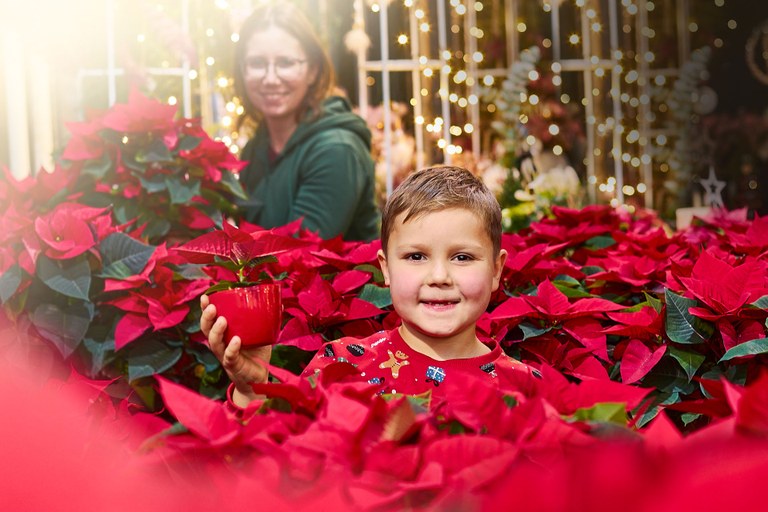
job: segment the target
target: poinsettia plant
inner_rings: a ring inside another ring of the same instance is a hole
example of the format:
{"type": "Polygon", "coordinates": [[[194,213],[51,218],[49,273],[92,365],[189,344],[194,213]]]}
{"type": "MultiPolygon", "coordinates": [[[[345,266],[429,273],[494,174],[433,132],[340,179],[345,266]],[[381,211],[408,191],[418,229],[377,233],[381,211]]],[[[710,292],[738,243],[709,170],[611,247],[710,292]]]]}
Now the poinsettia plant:
{"type": "Polygon", "coordinates": [[[266,230],[244,222],[241,228],[224,221],[222,228],[201,235],[175,248],[190,263],[204,265],[215,282],[207,291],[207,293],[273,281],[276,277],[261,269],[264,264],[278,262],[276,255],[284,252],[309,246],[310,242],[277,233],[273,230],[266,230]]]}
{"type": "Polygon", "coordinates": [[[62,165],[77,178],[76,191],[82,194],[79,201],[94,206],[109,206],[118,224],[132,224],[132,229],[142,229],[144,237],[151,243],[158,243],[179,236],[182,242],[192,238],[195,234],[221,225],[223,214],[235,214],[232,198],[244,198],[245,195],[236,175],[247,163],[238,160],[224,143],[211,139],[196,119],[176,118],[176,105],[167,105],[131,90],[126,104],[116,104],[106,112],[94,114],[85,122],[67,124],[72,136],[61,154],[62,165]]]}
{"type": "Polygon", "coordinates": [[[617,380],[655,390],[635,413],[641,427],[666,408],[681,428],[696,429],[722,414],[725,397],[712,394],[721,378],[742,385],[752,382],[766,363],[767,345],[768,311],[768,218],[747,219],[746,211],[716,212],[710,219],[697,219],[688,230],[671,234],[653,212],[635,212],[592,205],[580,210],[555,208],[551,217],[532,223],[530,228],[504,238],[503,244],[510,254],[502,279],[504,291],[483,324],[488,334],[502,341],[509,353],[533,364],[549,364],[577,379],[617,380]]]}
{"type": "Polygon", "coordinates": [[[747,504],[765,499],[758,483],[766,468],[768,413],[764,405],[768,390],[766,374],[746,387],[722,382],[718,392],[727,396],[722,419],[685,438],[664,413],[647,427],[639,430],[626,414],[649,391],[632,385],[591,380],[574,383],[545,365],[541,377],[499,382],[498,388],[470,380],[461,386],[454,384],[443,405],[430,409],[423,397],[377,396],[377,386],[349,379],[355,370],[348,363],[335,363],[313,383],[275,368],[281,383],[257,385],[269,399],[238,417],[223,406],[161,378],[159,385],[163,397],[179,424],[153,425],[159,430],[143,446],[164,461],[171,477],[184,479],[202,473],[210,484],[208,491],[220,494],[230,506],[246,505],[255,499],[287,509],[333,504],[334,510],[381,510],[386,508],[437,510],[461,504],[467,510],[493,509],[513,495],[516,504],[530,510],[610,510],[618,500],[634,500],[631,511],[674,510],[695,503],[705,510],[722,498],[722,486],[739,491],[728,495],[729,503],[747,504]]]}
{"type": "MultiPolygon", "coordinates": [[[[127,102],[68,126],[72,136],[55,168],[18,181],[5,168],[0,183],[0,301],[5,318],[24,334],[44,340],[87,377],[115,379],[116,393],[149,408],[159,407],[153,376],[162,376],[213,397],[221,397],[227,384],[217,359],[210,353],[199,330],[199,295],[218,288],[237,287],[266,279],[279,281],[284,305],[282,328],[273,364],[298,372],[323,342],[342,336],[366,336],[398,323],[375,258],[381,244],[323,240],[294,223],[270,231],[242,222],[232,226],[223,219],[238,221],[233,199],[243,194],[235,175],[242,166],[221,142],[210,139],[195,120],[175,119],[175,109],[133,93],[127,102]]],[[[509,254],[499,288],[479,325],[480,337],[496,339],[509,354],[537,368],[549,366],[577,381],[619,382],[652,390],[631,413],[635,425],[642,428],[664,411],[679,428],[694,430],[719,419],[727,412],[728,391],[721,382],[747,386],[756,380],[768,360],[768,218],[747,219],[745,211],[721,212],[709,219],[696,219],[686,231],[672,233],[654,213],[595,205],[577,210],[557,207],[522,231],[503,235],[502,244],[509,254]]]]}
{"type": "Polygon", "coordinates": [[[168,249],[220,225],[225,215],[236,213],[232,206],[236,197],[245,197],[236,175],[245,163],[239,161],[222,142],[211,140],[196,119],[177,119],[176,108],[132,91],[126,103],[117,104],[105,112],[91,112],[86,121],[67,124],[71,136],[53,168],[17,181],[6,167],[0,180],[0,297],[3,313],[19,332],[49,343],[80,372],[91,377],[125,377],[132,387],[123,386],[121,393],[136,391],[145,403],[152,404],[151,387],[145,377],[160,373],[209,393],[218,393],[221,370],[207,348],[195,340],[199,338],[196,299],[210,284],[210,277],[168,249]]]}

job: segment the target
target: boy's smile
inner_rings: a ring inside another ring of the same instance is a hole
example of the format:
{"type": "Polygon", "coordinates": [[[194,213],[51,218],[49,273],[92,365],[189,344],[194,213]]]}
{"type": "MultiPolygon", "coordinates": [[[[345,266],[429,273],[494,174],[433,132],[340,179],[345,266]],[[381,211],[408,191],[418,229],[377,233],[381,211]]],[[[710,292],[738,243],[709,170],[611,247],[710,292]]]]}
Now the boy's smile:
{"type": "Polygon", "coordinates": [[[450,208],[425,214],[403,223],[404,213],[396,218],[388,242],[387,253],[379,252],[379,259],[386,282],[390,287],[394,307],[403,322],[401,330],[404,340],[416,350],[437,359],[469,358],[488,352],[487,348],[476,339],[475,323],[487,308],[492,292],[497,289],[506,254],[503,250],[498,256],[494,255],[490,237],[479,216],[466,208],[450,208]]]}

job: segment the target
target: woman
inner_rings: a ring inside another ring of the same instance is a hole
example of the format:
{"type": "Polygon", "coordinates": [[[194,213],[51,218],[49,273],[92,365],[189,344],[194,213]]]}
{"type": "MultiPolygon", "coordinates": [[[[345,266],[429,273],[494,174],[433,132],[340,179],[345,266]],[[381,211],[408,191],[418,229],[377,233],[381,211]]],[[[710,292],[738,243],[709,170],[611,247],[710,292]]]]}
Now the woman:
{"type": "Polygon", "coordinates": [[[283,225],[303,217],[303,227],[317,232],[325,239],[341,235],[347,240],[372,240],[378,236],[379,212],[374,199],[374,173],[370,150],[371,134],[363,120],[352,113],[348,101],[332,95],[333,72],[330,60],[307,19],[295,5],[283,1],[259,8],[243,23],[236,52],[235,88],[244,102],[245,116],[258,123],[256,133],[244,148],[241,158],[250,163],[241,173],[241,181],[249,199],[241,204],[245,220],[267,228],[283,225]]]}

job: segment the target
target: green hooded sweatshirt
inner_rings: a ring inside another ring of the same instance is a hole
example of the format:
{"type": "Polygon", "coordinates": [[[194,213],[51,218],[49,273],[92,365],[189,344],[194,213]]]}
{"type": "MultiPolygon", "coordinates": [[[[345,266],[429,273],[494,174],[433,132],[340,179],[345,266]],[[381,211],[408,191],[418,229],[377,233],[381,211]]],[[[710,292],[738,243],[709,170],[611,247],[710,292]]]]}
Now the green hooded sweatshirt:
{"type": "Polygon", "coordinates": [[[374,188],[375,184],[374,165],[370,153],[371,134],[363,119],[352,113],[349,103],[341,97],[330,97],[323,102],[321,116],[300,123],[279,155],[271,154],[269,135],[263,122],[240,156],[250,164],[240,172],[240,180],[249,199],[240,203],[245,220],[265,228],[271,228],[287,224],[299,218],[303,218],[303,227],[316,232],[325,240],[341,234],[345,240],[369,241],[379,237],[380,212],[375,202],[374,188]]]}

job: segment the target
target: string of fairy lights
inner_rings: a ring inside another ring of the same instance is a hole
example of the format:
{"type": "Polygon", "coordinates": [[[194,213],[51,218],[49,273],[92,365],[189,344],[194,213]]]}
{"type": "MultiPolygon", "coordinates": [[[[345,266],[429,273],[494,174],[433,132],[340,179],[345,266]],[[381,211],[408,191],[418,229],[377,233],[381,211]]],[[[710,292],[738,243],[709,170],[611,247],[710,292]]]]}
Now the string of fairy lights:
{"type": "MultiPolygon", "coordinates": [[[[616,205],[653,190],[653,174],[668,175],[670,168],[666,162],[653,160],[658,149],[670,146],[676,134],[664,127],[670,105],[657,91],[673,87],[681,62],[691,54],[690,38],[702,29],[703,20],[697,19],[699,9],[680,10],[686,0],[619,0],[613,13],[591,0],[539,0],[535,9],[528,4],[523,13],[519,0],[448,0],[444,31],[448,37],[446,49],[434,44],[418,44],[439,28],[434,3],[418,0],[366,0],[366,6],[375,17],[386,7],[394,15],[412,18],[414,30],[392,34],[392,44],[405,50],[416,44],[420,52],[408,56],[420,74],[421,86],[408,101],[415,109],[417,102],[436,96],[450,105],[450,120],[442,112],[424,111],[413,117],[414,130],[425,130],[425,145],[433,144],[449,158],[466,151],[468,138],[475,149],[486,127],[481,120],[497,113],[497,105],[483,102],[480,88],[501,87],[507,66],[490,58],[485,49],[494,24],[501,24],[506,38],[516,39],[507,49],[519,47],[519,38],[533,39],[533,30],[541,32],[537,42],[550,57],[527,77],[532,83],[547,73],[557,91],[553,99],[564,106],[575,105],[583,115],[586,148],[584,156],[588,185],[596,190],[596,200],[606,200],[616,205]],[[676,4],[678,50],[674,59],[658,54],[664,29],[653,24],[662,9],[669,10],[668,3],[676,4]],[[549,20],[548,28],[541,20],[549,20]]],[[[193,62],[185,77],[199,94],[204,126],[238,154],[246,135],[234,129],[244,108],[234,92],[231,71],[218,65],[220,55],[212,52],[231,52],[239,37],[234,23],[230,32],[223,35],[221,27],[203,27],[204,40],[196,40],[198,62],[193,62]]],[[[212,5],[233,20],[258,2],[215,0],[212,5]]],[[[535,93],[520,95],[523,108],[519,120],[524,127],[530,124],[531,113],[541,108],[545,99],[535,93]]],[[[564,127],[553,121],[545,127],[550,136],[559,137],[564,127]]],[[[548,148],[555,156],[564,156],[565,148],[557,142],[548,148]]],[[[364,82],[371,89],[381,75],[369,72],[364,82]]],[[[719,18],[731,31],[739,28],[736,21],[725,16],[719,18]]],[[[524,141],[532,148],[537,142],[535,133],[528,133],[524,141]]],[[[182,101],[177,92],[166,97],[171,105],[182,101]]],[[[727,0],[707,0],[718,8],[725,8],[727,0]]],[[[717,37],[710,43],[716,48],[723,47],[724,39],[717,37]]],[[[135,42],[142,45],[147,35],[136,34],[135,42]]]]}

